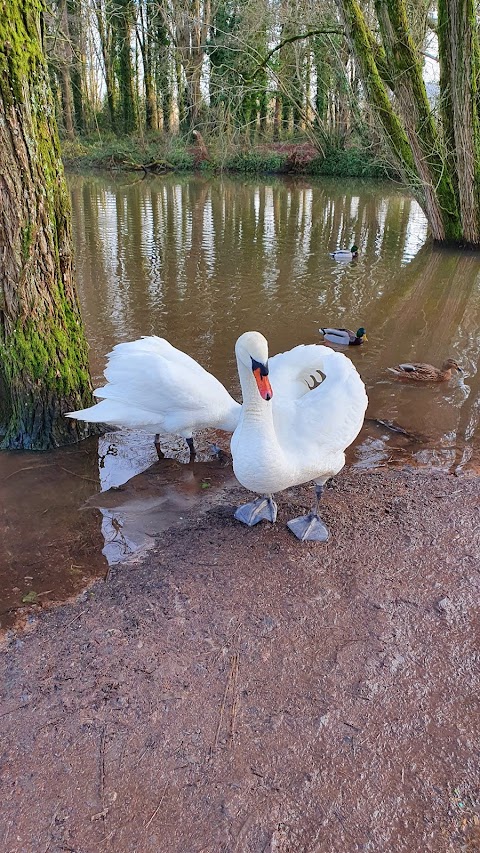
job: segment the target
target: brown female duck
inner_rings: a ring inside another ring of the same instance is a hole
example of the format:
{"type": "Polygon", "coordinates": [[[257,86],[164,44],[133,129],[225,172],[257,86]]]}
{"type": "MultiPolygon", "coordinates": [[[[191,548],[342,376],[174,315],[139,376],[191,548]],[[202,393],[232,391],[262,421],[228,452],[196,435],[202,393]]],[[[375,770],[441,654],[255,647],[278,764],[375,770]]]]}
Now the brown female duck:
{"type": "Polygon", "coordinates": [[[403,363],[387,369],[394,374],[397,378],[415,381],[416,382],[441,382],[450,380],[453,370],[463,373],[462,369],[454,359],[449,358],[443,363],[441,368],[437,368],[432,365],[425,363],[403,363]]]}

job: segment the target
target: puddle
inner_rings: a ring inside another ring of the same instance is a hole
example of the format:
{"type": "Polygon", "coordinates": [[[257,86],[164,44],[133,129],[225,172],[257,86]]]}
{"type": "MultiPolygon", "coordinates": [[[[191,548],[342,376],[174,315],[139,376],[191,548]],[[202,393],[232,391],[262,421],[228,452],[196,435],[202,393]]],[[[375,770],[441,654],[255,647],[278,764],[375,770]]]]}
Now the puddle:
{"type": "Polygon", "coordinates": [[[182,522],[184,513],[196,507],[202,512],[211,505],[220,490],[234,482],[231,466],[225,466],[212,454],[211,443],[200,440],[198,458],[194,465],[186,464],[188,454],[183,441],[173,442],[164,449],[174,457],[158,461],[151,437],[142,433],[117,431],[75,446],[44,454],[16,453],[0,453],[0,534],[2,542],[0,557],[0,629],[8,628],[20,620],[35,618],[35,612],[55,602],[64,601],[88,587],[93,579],[107,575],[109,566],[154,543],[154,537],[169,527],[182,522]]]}
{"type": "MultiPolygon", "coordinates": [[[[0,534],[2,542],[0,557],[0,631],[33,619],[40,609],[68,599],[86,589],[94,579],[108,575],[109,567],[154,544],[156,537],[168,528],[182,523],[186,513],[196,509],[201,513],[217,502],[222,492],[236,483],[231,464],[217,458],[211,449],[214,442],[228,449],[228,436],[213,431],[196,437],[197,459],[193,465],[188,464],[189,453],[184,440],[172,438],[162,444],[168,457],[158,461],[152,436],[141,432],[119,430],[72,447],[44,454],[0,453],[0,534]]],[[[476,469],[475,458],[468,444],[453,440],[451,436],[420,433],[392,420],[367,417],[360,435],[346,453],[347,465],[362,469],[411,466],[448,469],[453,473],[476,469]]]]}
{"type": "MultiPolygon", "coordinates": [[[[194,464],[185,463],[176,458],[168,458],[155,462],[146,470],[127,480],[124,475],[129,471],[132,461],[128,451],[136,437],[125,433],[114,433],[99,439],[99,455],[102,486],[109,485],[108,489],[88,499],[87,508],[95,507],[101,512],[102,518],[101,526],[104,543],[102,551],[109,565],[113,565],[133,553],[154,543],[155,537],[163,531],[183,522],[185,513],[196,507],[202,512],[210,506],[220,489],[235,482],[232,469],[223,465],[208,452],[207,458],[202,459],[206,454],[202,450],[194,464]]],[[[138,435],[138,441],[144,441],[147,436],[138,435]]]]}

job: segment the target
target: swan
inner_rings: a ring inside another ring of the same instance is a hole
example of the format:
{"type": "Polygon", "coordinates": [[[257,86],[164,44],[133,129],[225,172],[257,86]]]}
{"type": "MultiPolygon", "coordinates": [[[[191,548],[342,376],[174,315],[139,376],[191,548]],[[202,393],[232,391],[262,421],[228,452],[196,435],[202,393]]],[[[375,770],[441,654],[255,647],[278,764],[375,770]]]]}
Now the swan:
{"type": "Polygon", "coordinates": [[[396,378],[411,380],[417,382],[440,382],[450,380],[453,369],[462,374],[464,372],[454,359],[450,358],[443,362],[441,369],[427,363],[402,363],[386,369],[393,373],[396,378]]]}
{"type": "Polygon", "coordinates": [[[331,258],[340,261],[346,261],[354,259],[358,257],[358,248],[354,243],[350,250],[344,249],[339,249],[334,252],[329,253],[331,258]]]}
{"type": "Polygon", "coordinates": [[[243,401],[238,423],[231,440],[234,473],[239,482],[247,489],[263,496],[240,507],[234,513],[236,519],[251,527],[263,519],[274,522],[278,514],[273,493],[313,480],[315,484],[315,504],[310,514],[288,521],[288,528],[301,540],[326,541],[330,532],[318,515],[318,506],[325,482],[340,471],[346,462],[344,452],[361,430],[368,401],[364,385],[352,362],[346,356],[320,344],[302,345],[268,359],[268,345],[264,336],[257,332],[247,332],[238,338],[235,349],[243,401]]]}
{"type": "Polygon", "coordinates": [[[95,397],[102,398],[100,402],[88,408],[68,413],[67,417],[125,428],[134,428],[155,434],[155,445],[158,457],[163,458],[160,443],[160,435],[167,433],[180,435],[185,438],[190,451],[190,462],[196,457],[192,431],[207,427],[217,428],[231,433],[236,427],[241,407],[231,396],[222,384],[191,357],[158,336],[145,336],[138,340],[117,344],[107,356],[107,364],[104,374],[108,384],[93,391],[95,397]]]}
{"type": "Polygon", "coordinates": [[[324,339],[330,342],[342,345],[361,345],[363,342],[368,340],[365,329],[361,326],[356,332],[343,328],[320,328],[319,331],[323,333],[324,339]]]}

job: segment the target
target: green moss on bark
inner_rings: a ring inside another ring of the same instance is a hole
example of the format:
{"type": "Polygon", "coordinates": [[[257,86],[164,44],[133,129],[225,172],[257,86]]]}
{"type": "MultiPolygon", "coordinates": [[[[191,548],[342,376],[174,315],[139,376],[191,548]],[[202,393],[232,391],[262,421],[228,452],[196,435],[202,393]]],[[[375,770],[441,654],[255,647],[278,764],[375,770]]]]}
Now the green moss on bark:
{"type": "Polygon", "coordinates": [[[5,246],[4,263],[0,271],[0,448],[44,449],[75,441],[89,432],[90,427],[64,419],[65,412],[90,405],[91,395],[87,348],[73,278],[70,202],[63,171],[46,66],[40,40],[41,4],[36,0],[10,0],[7,13],[5,0],[0,0],[0,164],[6,179],[0,187],[0,243],[5,246]]]}

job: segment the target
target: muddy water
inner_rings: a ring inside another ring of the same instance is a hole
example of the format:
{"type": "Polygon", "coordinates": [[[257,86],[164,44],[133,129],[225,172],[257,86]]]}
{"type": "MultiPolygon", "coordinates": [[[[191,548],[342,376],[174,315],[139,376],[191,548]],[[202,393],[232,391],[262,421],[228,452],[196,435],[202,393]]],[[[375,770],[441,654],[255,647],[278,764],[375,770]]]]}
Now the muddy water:
{"type": "MultiPolygon", "coordinates": [[[[162,335],[197,359],[237,396],[239,391],[233,351],[239,333],[255,328],[267,335],[272,354],[303,342],[320,342],[319,325],[367,327],[368,344],[347,350],[367,385],[370,402],[366,426],[348,456],[359,467],[410,463],[443,467],[453,471],[479,465],[480,380],[477,370],[480,346],[480,255],[435,249],[429,244],[425,219],[417,204],[393,187],[369,183],[276,179],[258,180],[169,177],[143,180],[125,176],[70,177],[78,286],[90,347],[92,373],[96,385],[102,385],[105,354],[117,343],[151,333],[162,335]],[[454,356],[465,370],[463,376],[437,386],[413,386],[396,383],[385,370],[400,361],[419,360],[439,365],[445,357],[454,356]],[[358,260],[340,264],[329,257],[329,251],[356,242],[361,249],[358,260]]],[[[193,472],[184,466],[185,450],[182,441],[169,442],[169,462],[158,464],[149,436],[116,433],[51,455],[5,454],[0,455],[1,568],[6,590],[0,604],[0,621],[5,626],[20,607],[32,600],[36,606],[74,592],[113,563],[146,542],[189,507],[213,500],[230,476],[211,456],[208,436],[201,437],[200,467],[193,472]]]]}

